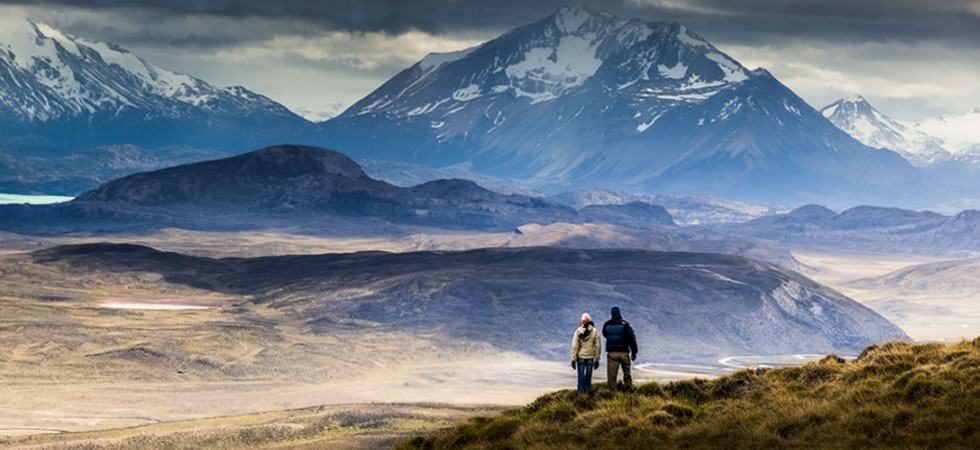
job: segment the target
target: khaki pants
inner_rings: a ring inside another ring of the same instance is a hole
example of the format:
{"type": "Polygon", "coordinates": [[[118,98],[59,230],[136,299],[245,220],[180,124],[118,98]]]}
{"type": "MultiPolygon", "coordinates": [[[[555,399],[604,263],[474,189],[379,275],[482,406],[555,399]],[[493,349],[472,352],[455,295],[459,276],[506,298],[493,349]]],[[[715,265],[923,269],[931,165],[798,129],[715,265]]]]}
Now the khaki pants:
{"type": "Polygon", "coordinates": [[[632,389],[631,365],[630,354],[627,352],[609,352],[607,355],[607,380],[609,388],[614,391],[617,387],[617,379],[620,366],[622,366],[624,377],[624,385],[627,390],[632,389]]]}

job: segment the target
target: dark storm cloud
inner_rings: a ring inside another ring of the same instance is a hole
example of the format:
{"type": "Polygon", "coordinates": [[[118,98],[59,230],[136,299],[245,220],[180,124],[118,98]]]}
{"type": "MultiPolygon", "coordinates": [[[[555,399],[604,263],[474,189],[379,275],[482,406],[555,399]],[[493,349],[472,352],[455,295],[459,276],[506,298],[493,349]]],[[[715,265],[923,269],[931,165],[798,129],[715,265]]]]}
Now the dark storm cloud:
{"type": "Polygon", "coordinates": [[[252,0],[194,1],[190,0],[72,0],[10,1],[0,0],[0,3],[18,3],[27,5],[50,4],[107,10],[125,10],[145,20],[156,20],[161,16],[197,15],[238,19],[285,20],[310,26],[277,30],[270,27],[259,27],[221,35],[191,34],[141,35],[113,34],[111,25],[99,30],[102,36],[128,42],[153,39],[177,46],[218,46],[263,39],[269,33],[313,34],[315,29],[331,31],[401,33],[413,29],[435,34],[470,32],[498,32],[541,18],[559,7],[576,4],[628,17],[682,22],[709,38],[732,43],[759,43],[773,38],[830,41],[894,41],[943,40],[958,45],[973,45],[980,40],[980,0],[588,0],[577,2],[553,0],[503,0],[481,1],[447,0],[349,0],[342,1],[252,0]]]}
{"type": "Polygon", "coordinates": [[[678,19],[722,40],[744,43],[761,43],[761,40],[775,38],[837,42],[915,42],[925,40],[935,40],[973,47],[980,38],[980,0],[745,0],[687,0],[682,3],[694,12],[679,11],[678,19]]]}

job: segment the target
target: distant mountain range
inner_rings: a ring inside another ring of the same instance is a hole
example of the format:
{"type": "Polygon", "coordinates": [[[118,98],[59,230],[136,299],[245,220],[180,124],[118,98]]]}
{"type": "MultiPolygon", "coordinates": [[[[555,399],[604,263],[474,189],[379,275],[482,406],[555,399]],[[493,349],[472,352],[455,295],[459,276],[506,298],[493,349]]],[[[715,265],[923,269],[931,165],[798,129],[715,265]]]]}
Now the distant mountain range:
{"type": "Polygon", "coordinates": [[[743,222],[765,216],[783,212],[787,210],[758,204],[753,204],[708,197],[692,196],[675,196],[655,195],[620,192],[601,189],[565,192],[549,196],[549,199],[578,209],[593,205],[619,205],[635,202],[651,203],[662,206],[670,212],[675,222],[685,225],[694,225],[716,223],[728,223],[743,222]]]}
{"type": "Polygon", "coordinates": [[[672,214],[653,198],[624,196],[618,200],[581,193],[547,197],[497,193],[465,180],[436,180],[405,188],[369,177],[357,163],[339,152],[303,146],[275,146],[238,156],[189,164],[126,176],[106,183],[66,203],[50,205],[0,205],[0,230],[27,234],[96,233],[171,228],[197,230],[233,230],[284,229],[349,236],[397,236],[423,229],[513,231],[517,242],[593,247],[607,241],[612,246],[637,245],[644,248],[697,250],[753,255],[792,267],[796,262],[759,245],[760,240],[805,245],[820,245],[939,254],[980,252],[980,212],[969,209],[953,215],[888,207],[859,206],[839,213],[823,206],[809,205],[786,212],[753,210],[750,205],[665,197],[689,217],[720,215],[733,218],[740,214],[751,219],[740,223],[717,219],[702,225],[689,221],[680,229],[672,214]],[[524,228],[527,224],[609,224],[618,228],[572,227],[524,228]]]}
{"type": "Polygon", "coordinates": [[[0,192],[15,192],[29,194],[48,194],[74,196],[114,179],[135,173],[227,156],[226,152],[185,146],[169,146],[151,149],[129,144],[109,144],[54,155],[48,154],[37,155],[22,151],[7,153],[0,150],[0,192]]]}
{"type": "Polygon", "coordinates": [[[0,31],[0,100],[0,146],[30,151],[34,156],[46,153],[69,153],[89,147],[111,144],[132,144],[147,147],[175,145],[202,147],[238,152],[245,148],[287,141],[311,124],[277,102],[242,87],[219,88],[199,79],[164,69],[116,45],[69,35],[43,23],[23,21],[0,31]]]}
{"type": "MultiPolygon", "coordinates": [[[[385,223],[483,229],[510,229],[528,223],[607,223],[638,227],[673,225],[672,216],[662,207],[643,202],[587,207],[580,210],[541,198],[515,194],[508,195],[496,193],[467,180],[436,180],[410,187],[400,187],[369,177],[356,162],[339,152],[303,146],[276,146],[229,158],[195,163],[131,175],[108,182],[66,203],[53,205],[0,205],[0,228],[11,231],[30,232],[99,231],[138,228],[161,228],[171,226],[195,229],[252,229],[273,226],[330,229],[330,220],[356,219],[365,234],[372,227],[383,227],[385,223]]],[[[355,226],[352,220],[344,226],[355,226]]]]}
{"type": "Polygon", "coordinates": [[[358,158],[393,159],[435,166],[464,165],[477,172],[504,177],[530,179],[539,184],[561,186],[594,186],[677,194],[697,193],[771,202],[797,202],[804,198],[842,198],[845,192],[865,200],[880,199],[893,187],[918,181],[916,172],[901,158],[890,152],[875,152],[843,133],[765,70],[750,71],[683,25],[624,19],[582,8],[563,8],[543,20],[515,29],[477,47],[454,53],[431,55],[400,73],[340,115],[320,126],[321,140],[358,158]]]}
{"type": "MultiPolygon", "coordinates": [[[[69,35],[45,24],[27,21],[0,32],[0,93],[0,189],[14,193],[77,194],[121,175],[232,154],[272,144],[293,143],[336,148],[404,187],[456,173],[507,192],[530,194],[599,189],[681,196],[710,196],[769,204],[795,205],[816,202],[841,207],[865,203],[922,206],[954,196],[972,196],[971,172],[946,167],[940,176],[925,175],[889,149],[903,154],[919,167],[947,158],[929,137],[918,140],[916,131],[934,131],[948,151],[950,142],[969,141],[971,117],[938,119],[910,129],[868,108],[836,107],[829,116],[855,137],[842,131],[763,69],[749,70],[684,25],[626,19],[580,7],[566,8],[470,49],[425,57],[337,116],[323,123],[309,122],[274,101],[241,87],[219,88],[197,78],[168,71],[116,45],[69,35]],[[864,137],[858,124],[858,112],[876,129],[864,137]]],[[[980,149],[958,148],[951,164],[980,160],[980,149]]]]}
{"type": "Polygon", "coordinates": [[[836,101],[822,109],[821,113],[835,125],[869,147],[892,150],[897,152],[917,166],[924,166],[951,159],[953,155],[943,147],[943,141],[901,123],[879,112],[864,97],[856,96],[836,101]]]}
{"type": "Polygon", "coordinates": [[[831,245],[840,248],[909,253],[970,255],[980,252],[980,210],[966,210],[954,215],[944,215],[929,211],[916,211],[896,208],[865,206],[855,207],[839,213],[820,205],[807,205],[785,213],[768,216],[737,224],[723,224],[706,227],[717,233],[726,234],[744,239],[761,239],[805,246],[831,245]]]}
{"type": "Polygon", "coordinates": [[[980,168],[980,127],[980,109],[961,116],[946,116],[910,124],[897,121],[880,112],[863,96],[855,96],[839,100],[823,108],[820,112],[839,128],[870,147],[896,151],[915,165],[919,167],[957,163],[972,167],[980,168]]]}
{"type": "Polygon", "coordinates": [[[924,133],[937,137],[942,140],[947,149],[957,154],[969,151],[976,153],[980,143],[980,108],[976,108],[965,114],[959,115],[946,115],[923,121],[915,125],[916,129],[924,133]]]}

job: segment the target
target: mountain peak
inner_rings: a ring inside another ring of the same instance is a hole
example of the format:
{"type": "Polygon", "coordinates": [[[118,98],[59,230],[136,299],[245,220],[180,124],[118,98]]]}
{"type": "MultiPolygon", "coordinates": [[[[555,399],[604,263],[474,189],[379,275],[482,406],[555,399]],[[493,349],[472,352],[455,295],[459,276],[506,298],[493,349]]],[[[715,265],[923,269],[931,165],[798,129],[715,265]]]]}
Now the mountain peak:
{"type": "Polygon", "coordinates": [[[469,109],[495,98],[507,101],[514,99],[532,104],[550,102],[566,95],[574,95],[590,89],[602,89],[626,96],[636,96],[635,108],[643,111],[635,126],[642,133],[657,115],[653,110],[674,102],[697,103],[723,88],[746,80],[752,76],[743,66],[711,45],[708,41],[679,23],[649,22],[638,19],[625,19],[579,6],[560,8],[544,19],[513,30],[476,47],[448,53],[433,53],[420,60],[415,66],[353,106],[342,115],[353,116],[384,112],[400,117],[424,116],[433,118],[430,126],[438,128],[445,117],[469,109]],[[645,103],[659,103],[657,108],[644,107],[645,103]]]}
{"type": "Polygon", "coordinates": [[[588,20],[598,14],[582,6],[577,5],[575,6],[568,6],[557,9],[550,17],[554,22],[556,26],[560,30],[565,34],[569,34],[577,32],[588,20]]]}
{"type": "Polygon", "coordinates": [[[577,4],[579,5],[574,5],[564,6],[557,9],[550,16],[565,16],[569,15],[574,16],[578,16],[583,14],[591,16],[601,14],[588,8],[583,5],[577,4]]]}
{"type": "Polygon", "coordinates": [[[854,95],[837,101],[821,109],[821,114],[836,126],[862,143],[872,148],[892,150],[898,153],[915,166],[926,166],[936,162],[949,159],[953,156],[944,148],[941,141],[911,128],[891,118],[877,110],[867,99],[860,95],[854,95]]]}
{"type": "MultiPolygon", "coordinates": [[[[711,192],[700,183],[687,184],[688,177],[705,177],[700,165],[716,165],[719,171],[760,170],[787,159],[779,153],[812,151],[849,152],[862,159],[869,150],[822,120],[810,106],[765,71],[751,72],[683,24],[622,18],[580,7],[561,8],[545,18],[511,30],[464,53],[430,56],[399,74],[320,128],[325,144],[353,152],[356,157],[399,160],[438,167],[466,164],[476,172],[507,178],[529,178],[544,183],[586,182],[599,187],[661,189],[682,193],[731,194],[727,186],[711,192]],[[399,152],[383,152],[384,147],[398,148],[399,152]],[[780,130],[777,138],[770,130],[780,130]]],[[[900,178],[911,172],[911,167],[892,155],[872,155],[895,169],[880,179],[900,178]]],[[[752,182],[747,181],[743,199],[756,199],[752,182]]],[[[859,163],[833,169],[853,173],[859,163]]]]}
{"type": "Polygon", "coordinates": [[[298,145],[275,145],[231,158],[246,161],[252,161],[256,167],[279,168],[291,170],[315,172],[344,176],[350,178],[362,178],[367,176],[357,163],[342,153],[327,149],[298,145]]]}
{"type": "Polygon", "coordinates": [[[0,101],[0,110],[7,109],[21,120],[35,122],[68,119],[91,114],[122,115],[127,110],[140,111],[139,116],[176,118],[192,115],[193,108],[239,113],[246,97],[254,101],[252,109],[263,108],[276,115],[289,115],[288,110],[266,98],[241,88],[227,89],[216,87],[194,77],[162,68],[115,44],[70,35],[47,23],[26,19],[5,21],[0,34],[0,71],[8,75],[0,83],[0,91],[6,93],[0,101]]]}
{"type": "Polygon", "coordinates": [[[74,38],[67,35],[58,29],[45,22],[28,21],[33,25],[38,32],[45,37],[53,39],[57,41],[67,43],[72,42],[74,38]]]}
{"type": "Polygon", "coordinates": [[[195,77],[165,69],[115,44],[68,34],[52,24],[23,17],[5,17],[0,27],[0,74],[0,121],[22,135],[4,135],[3,139],[40,136],[49,145],[75,148],[122,142],[148,147],[183,145],[227,149],[267,144],[275,141],[264,138],[280,127],[292,130],[307,126],[307,122],[277,102],[241,87],[222,88],[195,77]],[[228,131],[238,127],[243,131],[229,136],[228,131]]]}

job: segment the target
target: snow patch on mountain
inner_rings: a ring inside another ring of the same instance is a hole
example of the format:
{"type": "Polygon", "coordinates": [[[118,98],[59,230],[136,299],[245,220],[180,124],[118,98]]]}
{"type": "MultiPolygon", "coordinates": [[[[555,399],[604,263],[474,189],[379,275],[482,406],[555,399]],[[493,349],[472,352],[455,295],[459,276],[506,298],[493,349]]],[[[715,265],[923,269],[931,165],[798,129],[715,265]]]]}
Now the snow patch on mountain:
{"type": "Polygon", "coordinates": [[[710,44],[702,38],[698,36],[693,35],[686,27],[682,25],[678,34],[678,39],[685,44],[695,47],[712,48],[711,44],[710,44]]]}
{"type": "Polygon", "coordinates": [[[658,69],[660,74],[664,77],[678,80],[686,78],[688,67],[682,63],[678,62],[677,64],[672,67],[667,67],[664,65],[658,65],[658,69]]]}
{"type": "Polygon", "coordinates": [[[725,80],[729,82],[738,82],[745,81],[748,77],[746,71],[737,63],[728,57],[720,53],[715,52],[705,53],[706,57],[717,63],[719,67],[725,72],[725,80]]]}
{"type": "Polygon", "coordinates": [[[914,125],[914,129],[923,133],[939,138],[951,152],[958,153],[980,144],[980,107],[961,115],[948,115],[930,119],[914,125]]]}
{"type": "Polygon", "coordinates": [[[480,86],[474,84],[470,84],[464,88],[454,91],[452,98],[455,100],[464,102],[472,100],[481,96],[481,91],[480,86]]]}
{"type": "Polygon", "coordinates": [[[972,146],[961,149],[954,156],[957,161],[969,166],[980,167],[980,143],[972,146]]]}
{"type": "Polygon", "coordinates": [[[603,61],[596,57],[596,43],[587,37],[575,36],[562,36],[557,47],[539,47],[528,49],[522,61],[509,66],[504,70],[519,95],[530,97],[534,101],[542,101],[556,98],[567,91],[580,86],[595,73],[603,61]]]}
{"type": "Polygon", "coordinates": [[[641,133],[645,131],[655,123],[659,119],[663,116],[663,114],[659,114],[655,116],[648,122],[642,123],[641,124],[637,126],[637,131],[641,133]]]}

